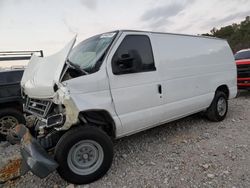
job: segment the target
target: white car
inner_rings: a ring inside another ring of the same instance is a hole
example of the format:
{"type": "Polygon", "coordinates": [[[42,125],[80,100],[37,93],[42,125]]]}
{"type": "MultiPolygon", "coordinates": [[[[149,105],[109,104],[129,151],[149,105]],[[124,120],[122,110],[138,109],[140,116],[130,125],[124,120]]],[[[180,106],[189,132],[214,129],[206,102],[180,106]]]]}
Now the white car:
{"type": "Polygon", "coordinates": [[[97,35],[83,41],[73,48],[75,42],[75,38],[62,50],[57,54],[44,58],[33,56],[26,69],[21,83],[25,100],[25,110],[38,118],[32,129],[32,138],[27,131],[22,142],[22,153],[31,171],[42,178],[52,171],[59,165],[57,169],[62,178],[72,183],[83,184],[91,182],[101,177],[107,172],[111,165],[113,157],[113,149],[112,140],[133,134],[189,115],[204,111],[210,121],[222,121],[226,116],[228,109],[228,100],[237,96],[236,67],[233,54],[226,40],[208,37],[165,33],[123,30],[97,35]],[[45,154],[43,149],[50,150],[54,147],[54,159],[45,154]]]}

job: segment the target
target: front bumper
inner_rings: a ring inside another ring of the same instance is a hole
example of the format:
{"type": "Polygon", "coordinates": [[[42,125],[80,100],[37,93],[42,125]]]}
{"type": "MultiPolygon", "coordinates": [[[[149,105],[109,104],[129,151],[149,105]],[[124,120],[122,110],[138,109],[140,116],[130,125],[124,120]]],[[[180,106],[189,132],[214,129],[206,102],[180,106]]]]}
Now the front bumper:
{"type": "Polygon", "coordinates": [[[23,158],[23,160],[26,164],[24,168],[28,168],[32,173],[41,178],[45,178],[47,176],[52,172],[58,167],[58,164],[45,150],[38,142],[35,138],[33,138],[28,129],[23,125],[17,125],[12,133],[13,136],[15,140],[20,140],[21,150],[21,154],[23,158]]]}

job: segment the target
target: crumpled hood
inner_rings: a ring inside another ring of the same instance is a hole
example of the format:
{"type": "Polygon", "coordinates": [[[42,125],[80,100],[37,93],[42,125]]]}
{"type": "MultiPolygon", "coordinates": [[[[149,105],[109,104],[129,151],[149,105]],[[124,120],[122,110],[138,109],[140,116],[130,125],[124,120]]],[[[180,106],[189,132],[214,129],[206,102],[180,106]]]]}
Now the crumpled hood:
{"type": "Polygon", "coordinates": [[[69,54],[74,45],[76,40],[76,35],[62,50],[55,54],[47,57],[38,57],[34,55],[31,58],[26,69],[25,70],[21,81],[21,85],[23,89],[25,94],[32,98],[52,98],[55,92],[54,89],[54,85],[59,83],[60,81],[61,74],[69,54]]]}

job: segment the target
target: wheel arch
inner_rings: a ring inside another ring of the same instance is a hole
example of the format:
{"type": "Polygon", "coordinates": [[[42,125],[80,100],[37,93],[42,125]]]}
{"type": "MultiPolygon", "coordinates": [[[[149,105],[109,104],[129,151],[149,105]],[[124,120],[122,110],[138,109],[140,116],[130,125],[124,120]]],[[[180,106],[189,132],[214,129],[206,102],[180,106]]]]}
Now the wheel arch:
{"type": "Polygon", "coordinates": [[[226,84],[222,84],[224,85],[220,85],[219,88],[218,86],[215,92],[216,95],[216,92],[220,91],[225,93],[227,97],[227,99],[229,99],[230,93],[228,86],[226,84]]]}
{"type": "Polygon", "coordinates": [[[79,112],[78,118],[79,118],[80,123],[84,125],[87,124],[93,125],[101,128],[112,138],[116,138],[116,127],[115,122],[109,112],[103,109],[94,109],[90,110],[87,110],[79,112]]]}

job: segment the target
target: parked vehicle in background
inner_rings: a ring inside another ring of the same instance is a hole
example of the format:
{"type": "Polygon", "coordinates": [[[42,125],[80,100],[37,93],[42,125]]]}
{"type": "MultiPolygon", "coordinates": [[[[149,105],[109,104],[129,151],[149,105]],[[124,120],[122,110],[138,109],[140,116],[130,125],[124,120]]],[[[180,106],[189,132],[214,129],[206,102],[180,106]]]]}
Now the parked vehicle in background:
{"type": "Polygon", "coordinates": [[[238,89],[243,89],[250,90],[250,49],[244,49],[237,52],[236,51],[235,57],[237,68],[237,81],[238,89]]]}
{"type": "Polygon", "coordinates": [[[126,136],[199,112],[204,112],[210,121],[222,121],[226,116],[228,109],[228,100],[234,98],[237,93],[236,67],[233,54],[226,40],[208,37],[152,32],[122,30],[94,36],[80,43],[74,48],[75,39],[69,42],[61,51],[54,55],[42,58],[33,56],[24,73],[21,83],[25,100],[25,110],[38,118],[30,133],[23,125],[16,130],[23,130],[21,134],[17,132],[20,137],[25,133],[22,143],[22,152],[24,160],[34,174],[43,178],[57,168],[58,172],[65,180],[77,184],[89,183],[101,177],[107,172],[111,165],[113,157],[113,149],[112,140],[126,136]],[[43,149],[50,150],[55,147],[55,158],[49,157],[43,149]]]}
{"type": "MultiPolygon", "coordinates": [[[[21,80],[24,70],[24,66],[16,66],[14,65],[9,68],[2,67],[0,71],[0,135],[1,139],[5,138],[7,134],[9,129],[14,127],[17,123],[25,123],[25,119],[23,113],[23,100],[21,96],[21,88],[20,84],[21,80]]],[[[41,57],[43,56],[43,51],[6,51],[4,52],[0,52],[0,68],[2,63],[11,62],[12,64],[18,61],[22,61],[29,60],[34,53],[41,57]]]]}

